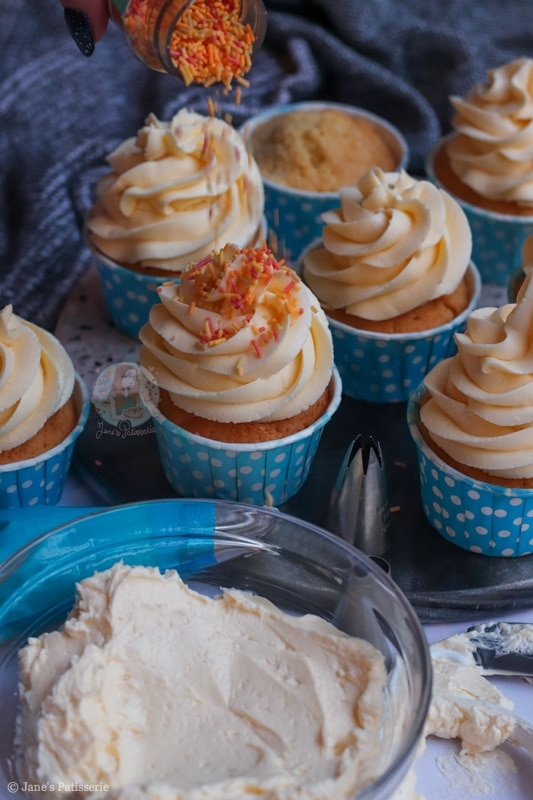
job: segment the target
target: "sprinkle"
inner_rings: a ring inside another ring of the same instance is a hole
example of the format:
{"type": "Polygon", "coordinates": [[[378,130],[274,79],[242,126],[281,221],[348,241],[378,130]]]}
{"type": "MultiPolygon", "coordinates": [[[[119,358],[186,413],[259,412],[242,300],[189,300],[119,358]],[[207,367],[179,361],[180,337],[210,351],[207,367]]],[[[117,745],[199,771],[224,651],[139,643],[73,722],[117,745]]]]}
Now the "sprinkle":
{"type": "Polygon", "coordinates": [[[212,95],[209,95],[207,101],[208,112],[210,117],[215,117],[217,113],[216,105],[215,104],[211,96],[212,95]]]}
{"type": "Polygon", "coordinates": [[[289,293],[291,292],[295,285],[295,281],[293,279],[284,289],[283,291],[288,294],[289,293]]]}
{"type": "Polygon", "coordinates": [[[197,82],[207,87],[220,82],[228,92],[234,79],[240,86],[249,86],[248,81],[243,77],[251,67],[251,55],[255,41],[255,36],[250,25],[240,22],[240,0],[194,0],[182,15],[170,39],[170,54],[173,64],[179,71],[186,85],[197,82]]]}
{"type": "MultiPolygon", "coordinates": [[[[279,331],[287,317],[295,317],[304,313],[299,303],[299,280],[282,259],[277,261],[268,246],[241,248],[231,245],[191,266],[183,275],[181,285],[185,296],[189,297],[189,312],[192,313],[197,306],[213,312],[216,316],[206,316],[202,330],[198,335],[202,348],[211,347],[225,341],[252,322],[256,309],[257,298],[261,297],[264,308],[269,317],[266,324],[252,325],[253,338],[250,345],[257,357],[263,357],[262,347],[279,340],[279,331]],[[184,287],[191,282],[195,283],[192,292],[184,287]],[[220,319],[224,321],[222,326],[214,319],[220,319]]],[[[182,299],[178,288],[178,299],[182,299]]]]}
{"type": "Polygon", "coordinates": [[[391,513],[395,513],[401,510],[401,506],[399,505],[395,506],[391,506],[389,509],[389,510],[391,513]]]}

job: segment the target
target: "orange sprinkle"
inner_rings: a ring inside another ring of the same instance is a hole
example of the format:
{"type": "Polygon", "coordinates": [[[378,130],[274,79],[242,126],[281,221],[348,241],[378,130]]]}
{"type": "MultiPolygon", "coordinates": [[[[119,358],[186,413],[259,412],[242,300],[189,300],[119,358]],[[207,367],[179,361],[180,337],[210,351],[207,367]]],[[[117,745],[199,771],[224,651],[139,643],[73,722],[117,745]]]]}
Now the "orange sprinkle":
{"type": "Polygon", "coordinates": [[[278,261],[266,245],[262,247],[236,248],[232,246],[215,253],[192,266],[182,277],[182,283],[194,281],[194,302],[190,302],[189,311],[198,306],[211,310],[223,324],[209,316],[204,321],[203,329],[198,335],[201,347],[206,348],[226,341],[240,330],[252,324],[258,296],[264,297],[268,305],[268,324],[252,325],[253,338],[250,345],[257,357],[264,356],[261,347],[279,339],[279,331],[287,317],[296,317],[304,312],[298,302],[299,281],[283,261],[278,261]]]}
{"type": "Polygon", "coordinates": [[[214,117],[216,114],[216,107],[214,102],[211,96],[209,95],[207,100],[208,112],[210,117],[214,117]]]}
{"type": "Polygon", "coordinates": [[[234,80],[242,86],[249,86],[248,81],[243,77],[251,67],[251,55],[256,38],[250,25],[244,25],[240,20],[240,0],[196,0],[186,9],[172,35],[170,45],[170,55],[173,65],[179,70],[186,85],[198,83],[208,87],[218,82],[223,84],[226,90],[230,89],[234,80]]]}

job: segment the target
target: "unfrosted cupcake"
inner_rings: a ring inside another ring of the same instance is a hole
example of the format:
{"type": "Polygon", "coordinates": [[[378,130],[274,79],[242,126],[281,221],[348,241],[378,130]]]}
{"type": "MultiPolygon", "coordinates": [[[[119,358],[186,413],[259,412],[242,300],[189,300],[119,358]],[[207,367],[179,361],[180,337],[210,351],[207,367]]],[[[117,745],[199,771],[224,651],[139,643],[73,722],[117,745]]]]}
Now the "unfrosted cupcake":
{"type": "Polygon", "coordinates": [[[277,252],[295,265],[303,250],[320,235],[322,226],[321,213],[338,206],[338,191],[340,187],[352,184],[372,167],[377,166],[385,170],[394,170],[406,166],[408,157],[407,143],[399,130],[386,120],[363,109],[345,104],[315,101],[278,106],[264,111],[248,120],[241,130],[250,152],[256,160],[263,178],[265,191],[265,212],[268,222],[270,242],[277,252]]]}
{"type": "Polygon", "coordinates": [[[72,361],[60,343],[52,334],[15,315],[9,304],[0,311],[0,361],[2,368],[0,387],[0,507],[4,508],[57,503],[61,496],[75,441],[86,421],[89,403],[85,387],[75,373],[72,361]]]}
{"type": "Polygon", "coordinates": [[[312,293],[289,268],[275,260],[269,248],[241,248],[231,245],[199,262],[182,276],[180,284],[167,283],[158,289],[161,303],[150,309],[150,322],[141,329],[140,363],[150,385],[158,388],[156,397],[145,389],[144,401],[153,414],[163,466],[168,479],[178,493],[187,496],[209,496],[277,506],[297,492],[307,476],[323,428],[340,402],[340,381],[333,368],[333,348],[327,321],[312,293]]]}
{"type": "Polygon", "coordinates": [[[300,266],[303,278],[320,301],[332,328],[336,364],[341,374],[344,393],[354,398],[378,402],[404,401],[432,366],[454,349],[453,333],[463,325],[468,314],[477,303],[480,291],[479,275],[471,261],[471,233],[464,213],[452,197],[428,181],[415,179],[404,171],[389,173],[374,167],[353,186],[340,189],[340,207],[324,214],[322,239],[303,253],[300,266]]]}
{"type": "Polygon", "coordinates": [[[86,222],[86,239],[95,256],[109,310],[117,328],[135,338],[147,318],[150,307],[156,299],[154,292],[164,279],[178,278],[189,265],[232,241],[242,247],[258,243],[265,235],[263,223],[264,196],[261,178],[256,164],[248,153],[240,135],[227,122],[181,109],[169,122],[162,122],[151,113],[136,136],[125,141],[107,158],[111,171],[100,180],[96,188],[96,201],[86,222]]]}
{"type": "Polygon", "coordinates": [[[467,550],[493,556],[518,556],[533,553],[533,273],[529,272],[515,304],[477,309],[470,315],[466,331],[456,335],[458,351],[454,356],[439,363],[426,377],[423,384],[410,398],[408,408],[409,425],[418,450],[424,511],[430,523],[448,540],[467,550]]]}
{"type": "Polygon", "coordinates": [[[473,258],[485,282],[505,285],[511,273],[520,263],[521,247],[525,237],[533,232],[533,60],[523,57],[489,71],[485,82],[475,85],[464,98],[454,96],[450,97],[455,113],[452,119],[453,133],[439,142],[428,163],[428,173],[457,198],[468,216],[473,235],[473,258]]]}

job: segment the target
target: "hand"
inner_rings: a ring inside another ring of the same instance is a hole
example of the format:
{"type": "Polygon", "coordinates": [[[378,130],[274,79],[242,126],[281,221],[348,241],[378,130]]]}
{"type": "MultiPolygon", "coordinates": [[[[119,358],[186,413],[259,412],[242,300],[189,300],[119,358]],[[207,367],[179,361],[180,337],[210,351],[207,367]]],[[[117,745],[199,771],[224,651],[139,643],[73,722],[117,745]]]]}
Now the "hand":
{"type": "Polygon", "coordinates": [[[87,56],[91,56],[94,50],[95,42],[99,41],[105,33],[109,19],[108,4],[107,0],[60,0],[65,10],[65,19],[69,32],[82,53],[87,56]]]}

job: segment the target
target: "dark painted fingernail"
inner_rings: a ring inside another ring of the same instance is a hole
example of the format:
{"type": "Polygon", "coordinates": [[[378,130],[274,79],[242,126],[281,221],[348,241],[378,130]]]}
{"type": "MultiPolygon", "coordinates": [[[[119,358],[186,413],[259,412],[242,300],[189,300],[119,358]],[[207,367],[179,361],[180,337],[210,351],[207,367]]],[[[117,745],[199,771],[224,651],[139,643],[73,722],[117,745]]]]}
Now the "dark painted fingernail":
{"type": "Polygon", "coordinates": [[[88,57],[94,53],[95,43],[88,16],[83,11],[73,8],[68,7],[64,9],[65,21],[69,32],[82,54],[88,57]]]}

